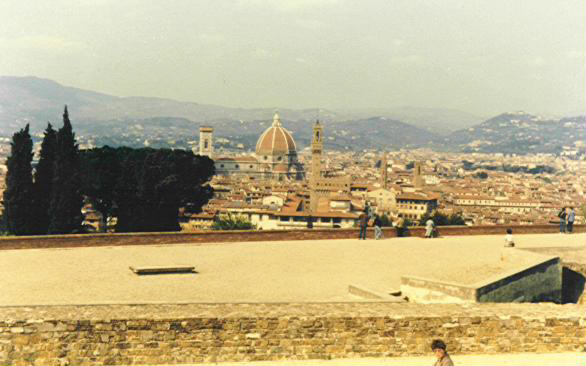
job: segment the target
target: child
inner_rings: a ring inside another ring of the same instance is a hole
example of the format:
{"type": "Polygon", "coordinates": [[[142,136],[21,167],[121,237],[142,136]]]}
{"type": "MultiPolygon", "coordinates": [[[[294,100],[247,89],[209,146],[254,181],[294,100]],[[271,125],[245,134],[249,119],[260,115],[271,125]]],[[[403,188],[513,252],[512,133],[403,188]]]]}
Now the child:
{"type": "Polygon", "coordinates": [[[515,245],[512,234],[512,230],[513,229],[509,228],[506,230],[505,243],[505,247],[514,247],[515,245]]]}
{"type": "Polygon", "coordinates": [[[504,247],[501,251],[501,261],[505,260],[506,253],[508,253],[509,249],[510,248],[514,248],[515,245],[514,242],[512,234],[512,230],[513,229],[509,228],[506,230],[505,243],[504,247]]]}

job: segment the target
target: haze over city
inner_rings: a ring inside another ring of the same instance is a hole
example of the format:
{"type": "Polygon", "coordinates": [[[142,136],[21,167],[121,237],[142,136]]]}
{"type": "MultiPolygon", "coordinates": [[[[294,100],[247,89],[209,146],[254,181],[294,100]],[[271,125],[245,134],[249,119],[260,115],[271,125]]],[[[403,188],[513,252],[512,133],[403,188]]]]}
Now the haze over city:
{"type": "Polygon", "coordinates": [[[405,106],[455,109],[484,117],[517,110],[558,116],[583,115],[586,84],[585,59],[586,9],[583,1],[542,1],[520,2],[498,1],[373,1],[355,2],[342,0],[250,1],[81,1],[54,1],[48,2],[7,0],[0,3],[0,75],[24,76],[29,75],[55,80],[66,85],[122,96],[151,96],[235,107],[296,108],[387,108],[405,106]]]}

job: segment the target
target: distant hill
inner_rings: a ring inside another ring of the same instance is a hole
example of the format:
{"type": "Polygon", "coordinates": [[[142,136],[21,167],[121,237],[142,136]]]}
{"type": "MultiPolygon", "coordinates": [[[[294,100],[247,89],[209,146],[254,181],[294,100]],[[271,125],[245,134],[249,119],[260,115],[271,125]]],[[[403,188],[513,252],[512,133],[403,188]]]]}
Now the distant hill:
{"type": "Polygon", "coordinates": [[[353,109],[343,110],[349,117],[358,118],[362,118],[375,115],[402,121],[418,127],[432,131],[434,134],[447,135],[457,130],[473,126],[482,122],[485,118],[462,111],[452,109],[426,108],[404,106],[393,108],[385,108],[353,109]]]}
{"type": "MultiPolygon", "coordinates": [[[[67,103],[76,133],[96,145],[172,147],[189,148],[197,142],[199,126],[213,125],[219,146],[228,148],[253,149],[259,136],[271,123],[274,110],[270,108],[235,108],[158,98],[138,97],[119,97],[61,85],[55,81],[33,77],[16,77],[0,76],[0,135],[10,135],[29,122],[33,133],[40,134],[48,121],[60,127],[63,107],[67,103]]],[[[480,117],[456,110],[406,107],[396,108],[319,110],[319,117],[325,124],[326,148],[343,150],[382,149],[392,150],[403,148],[429,147],[444,150],[512,153],[551,152],[556,153],[585,139],[586,125],[584,116],[558,119],[544,118],[520,112],[502,114],[483,122],[480,117]]],[[[280,114],[286,128],[292,132],[299,149],[309,145],[311,128],[318,114],[317,109],[292,109],[280,108],[280,114]]]]}
{"type": "MultiPolygon", "coordinates": [[[[93,136],[96,144],[125,145],[137,146],[145,144],[146,139],[151,146],[166,146],[172,141],[171,146],[183,146],[197,137],[200,125],[210,125],[215,127],[217,136],[226,138],[247,148],[254,147],[257,138],[271,123],[274,110],[266,108],[248,109],[209,105],[158,98],[136,97],[118,97],[65,86],[50,80],[33,77],[5,77],[0,77],[0,134],[8,135],[30,122],[32,131],[40,133],[45,127],[48,120],[59,126],[63,107],[66,103],[78,135],[93,136]]],[[[392,148],[424,146],[439,136],[408,124],[385,117],[363,117],[349,118],[349,113],[319,109],[319,118],[325,122],[328,135],[326,147],[343,149],[392,148]]],[[[316,109],[278,109],[287,128],[292,131],[300,147],[309,144],[311,128],[318,114],[316,109]]]]}
{"type": "MultiPolygon", "coordinates": [[[[11,133],[25,123],[30,123],[33,130],[41,130],[48,120],[54,121],[58,119],[65,104],[69,107],[71,116],[79,123],[114,120],[121,121],[159,117],[185,118],[194,122],[213,124],[215,120],[250,120],[271,119],[274,110],[270,108],[243,109],[178,101],[160,98],[140,97],[118,97],[71,87],[63,86],[55,81],[33,77],[18,77],[0,76],[0,133],[11,133]]],[[[315,109],[280,109],[281,114],[291,120],[314,120],[317,114],[315,109]]],[[[339,118],[335,112],[321,109],[318,115],[327,120],[338,120],[339,118]]]]}
{"type": "Polygon", "coordinates": [[[569,147],[574,146],[576,142],[586,140],[586,116],[570,117],[559,119],[546,119],[522,112],[506,113],[499,115],[471,128],[456,131],[444,140],[445,144],[461,151],[513,153],[521,154],[530,153],[558,153],[562,151],[564,146],[569,147]]]}

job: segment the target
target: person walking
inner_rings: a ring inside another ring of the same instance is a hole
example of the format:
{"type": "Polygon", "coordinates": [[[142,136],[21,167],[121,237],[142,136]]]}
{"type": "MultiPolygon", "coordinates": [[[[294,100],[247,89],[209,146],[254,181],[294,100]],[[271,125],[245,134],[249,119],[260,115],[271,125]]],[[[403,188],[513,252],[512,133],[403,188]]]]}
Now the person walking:
{"type": "Polygon", "coordinates": [[[430,217],[426,222],[426,227],[425,238],[432,238],[434,233],[435,224],[432,218],[430,217]]]}
{"type": "Polygon", "coordinates": [[[575,212],[573,207],[571,207],[570,210],[571,210],[567,218],[567,233],[571,234],[573,231],[573,227],[575,219],[575,212]]]}
{"type": "Polygon", "coordinates": [[[374,222],[375,236],[375,240],[377,240],[382,239],[382,222],[381,218],[377,215],[375,215],[374,222]]]}
{"type": "Polygon", "coordinates": [[[360,230],[359,235],[359,239],[365,240],[366,239],[366,235],[368,223],[369,219],[367,214],[364,212],[360,214],[359,219],[360,230]]]}
{"type": "Polygon", "coordinates": [[[433,366],[454,366],[454,365],[448,353],[447,352],[446,345],[441,339],[437,339],[432,342],[431,347],[437,359],[433,366]]]}
{"type": "Polygon", "coordinates": [[[566,211],[566,207],[564,207],[559,211],[558,216],[560,219],[560,233],[565,233],[566,229],[566,220],[567,216],[566,211]]]}

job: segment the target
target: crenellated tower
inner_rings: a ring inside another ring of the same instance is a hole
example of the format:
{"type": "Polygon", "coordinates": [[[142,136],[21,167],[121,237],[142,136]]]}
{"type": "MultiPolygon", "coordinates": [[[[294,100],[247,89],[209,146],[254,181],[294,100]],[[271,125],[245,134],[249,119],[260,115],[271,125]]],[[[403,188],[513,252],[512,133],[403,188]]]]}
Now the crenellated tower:
{"type": "Polygon", "coordinates": [[[312,182],[316,182],[321,176],[322,169],[321,162],[322,155],[323,149],[323,128],[318,119],[315,124],[313,128],[311,147],[312,155],[312,161],[311,178],[312,182]]]}

